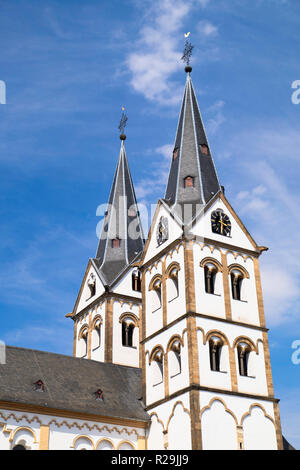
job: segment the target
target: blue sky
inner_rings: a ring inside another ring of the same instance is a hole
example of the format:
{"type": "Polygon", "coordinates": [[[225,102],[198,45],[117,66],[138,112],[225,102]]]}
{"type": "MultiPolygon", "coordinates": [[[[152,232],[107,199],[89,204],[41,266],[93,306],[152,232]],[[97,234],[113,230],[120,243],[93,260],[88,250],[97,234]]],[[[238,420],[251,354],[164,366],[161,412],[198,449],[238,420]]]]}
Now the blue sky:
{"type": "Polygon", "coordinates": [[[284,433],[294,446],[300,448],[300,367],[291,362],[291,343],[300,338],[300,289],[299,208],[300,106],[292,103],[292,81],[300,79],[299,61],[300,43],[300,4],[298,0],[155,0],[149,1],[93,0],[0,0],[0,80],[6,81],[7,103],[0,106],[0,279],[1,339],[10,344],[72,354],[73,323],[64,316],[72,310],[87,262],[96,252],[97,206],[107,200],[119,151],[118,126],[121,105],[125,106],[128,118],[126,147],[138,198],[149,205],[163,196],[185,79],[185,74],[180,59],[184,43],[183,33],[190,31],[194,48],[192,77],[221,182],[226,187],[226,195],[257,242],[270,248],[261,258],[263,288],[276,395],[281,399],[280,408],[284,433]]]}

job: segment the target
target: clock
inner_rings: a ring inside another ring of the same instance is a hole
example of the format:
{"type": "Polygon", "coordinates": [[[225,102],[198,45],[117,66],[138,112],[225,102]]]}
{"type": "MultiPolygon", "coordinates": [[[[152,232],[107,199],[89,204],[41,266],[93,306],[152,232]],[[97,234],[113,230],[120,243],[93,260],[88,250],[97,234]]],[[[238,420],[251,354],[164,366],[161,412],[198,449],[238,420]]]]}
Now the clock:
{"type": "Polygon", "coordinates": [[[160,245],[165,242],[168,238],[168,219],[165,217],[161,217],[159,221],[159,223],[157,227],[157,232],[156,237],[157,235],[157,241],[158,245],[160,245]]]}
{"type": "Polygon", "coordinates": [[[211,215],[211,220],[212,232],[215,233],[225,236],[230,236],[231,232],[231,223],[229,217],[220,209],[216,209],[218,210],[213,211],[211,215]]]}

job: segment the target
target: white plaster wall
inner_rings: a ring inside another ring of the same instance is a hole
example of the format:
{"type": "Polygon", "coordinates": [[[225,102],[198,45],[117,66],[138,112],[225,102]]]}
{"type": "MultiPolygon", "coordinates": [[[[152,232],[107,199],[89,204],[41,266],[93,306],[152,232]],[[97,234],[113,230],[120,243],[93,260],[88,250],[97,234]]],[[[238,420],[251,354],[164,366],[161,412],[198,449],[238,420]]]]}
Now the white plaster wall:
{"type": "Polygon", "coordinates": [[[92,313],[92,322],[96,316],[100,315],[102,320],[102,323],[100,329],[100,347],[96,347],[95,343],[96,337],[92,337],[91,354],[91,359],[96,360],[102,362],[104,362],[105,340],[105,303],[104,303],[95,307],[92,313]]]}
{"type": "Polygon", "coordinates": [[[87,275],[81,294],[76,311],[75,312],[76,314],[83,310],[83,309],[87,307],[99,297],[103,294],[105,290],[97,272],[92,265],[91,265],[88,271],[87,275]],[[89,278],[91,273],[93,273],[95,277],[96,281],[96,292],[94,296],[92,298],[91,295],[90,290],[87,284],[87,282],[89,278]]]}
{"type": "Polygon", "coordinates": [[[136,268],[131,268],[113,288],[112,292],[123,295],[128,296],[136,297],[137,299],[141,299],[142,295],[141,292],[135,291],[132,288],[132,274],[135,269],[136,268]]]}
{"type": "Polygon", "coordinates": [[[124,313],[133,313],[139,319],[139,306],[135,304],[131,304],[125,301],[122,305],[119,301],[115,300],[113,304],[113,362],[117,364],[126,365],[134,367],[139,367],[139,328],[138,326],[134,328],[133,337],[133,347],[126,347],[122,345],[122,325],[119,320],[121,315],[124,313]]]}
{"type": "MultiPolygon", "coordinates": [[[[124,440],[129,441],[134,448],[137,449],[137,435],[134,433],[132,428],[126,428],[128,432],[120,426],[106,424],[104,423],[95,423],[91,421],[84,422],[80,420],[76,420],[77,426],[75,425],[73,420],[67,419],[55,418],[56,423],[52,423],[50,426],[50,431],[49,448],[52,450],[77,450],[77,439],[80,435],[80,447],[87,447],[88,442],[93,444],[89,446],[95,450],[110,450],[118,449],[118,447],[124,440]],[[76,439],[75,446],[73,445],[76,439]]],[[[136,430],[137,434],[142,434],[142,430],[136,430]]]]}
{"type": "Polygon", "coordinates": [[[215,294],[208,294],[205,290],[205,285],[204,268],[199,266],[202,260],[207,257],[213,258],[221,264],[221,256],[220,249],[215,248],[212,253],[210,247],[206,246],[202,247],[198,244],[195,243],[193,248],[194,258],[194,269],[195,289],[196,311],[203,314],[225,318],[225,306],[222,273],[218,272],[216,275],[215,288],[215,294]]]}
{"type": "Polygon", "coordinates": [[[238,224],[234,217],[230,213],[221,199],[217,199],[211,207],[198,221],[193,228],[192,233],[198,236],[205,237],[235,246],[253,251],[254,247],[238,224]],[[222,209],[229,217],[232,225],[231,232],[231,236],[227,237],[217,234],[213,233],[211,229],[211,213],[218,208],[222,209]]]}
{"type": "Polygon", "coordinates": [[[220,372],[211,370],[210,366],[209,343],[203,344],[203,335],[202,331],[198,330],[197,333],[199,349],[199,359],[200,375],[201,385],[209,387],[218,388],[226,390],[231,390],[231,378],[228,346],[224,344],[221,351],[220,372]]]}
{"type": "Polygon", "coordinates": [[[239,373],[237,358],[237,349],[235,349],[235,354],[237,369],[237,375],[238,391],[246,393],[251,393],[261,395],[267,395],[268,392],[267,389],[266,372],[263,345],[260,341],[258,344],[259,355],[254,351],[250,353],[248,364],[248,376],[240,376],[239,373]]]}
{"type": "MultiPolygon", "coordinates": [[[[267,388],[265,364],[262,341],[262,332],[258,330],[232,324],[225,321],[223,322],[198,317],[196,320],[197,327],[203,330],[205,335],[211,331],[220,331],[226,336],[231,346],[233,345],[235,339],[241,336],[249,338],[255,345],[258,344],[258,348],[259,354],[252,354],[252,361],[251,368],[253,375],[252,377],[243,377],[239,375],[237,356],[237,351],[235,347],[236,366],[238,387],[238,391],[246,393],[250,393],[260,395],[267,395],[267,388]]],[[[227,376],[223,374],[219,376],[215,374],[210,374],[209,356],[203,347],[203,336],[199,330],[198,334],[199,356],[199,363],[200,371],[203,370],[200,374],[200,384],[206,386],[214,380],[219,380],[215,384],[219,383],[224,389],[228,389],[229,385],[229,370],[227,376]]]]}
{"type": "Polygon", "coordinates": [[[164,450],[164,443],[163,426],[158,420],[157,416],[153,415],[151,418],[151,423],[149,432],[148,437],[148,447],[147,445],[148,450],[164,450]]]}
{"type": "Polygon", "coordinates": [[[243,422],[244,436],[244,446],[246,450],[276,450],[277,448],[276,434],[274,425],[272,421],[267,417],[265,417],[264,413],[261,408],[255,407],[251,409],[251,414],[246,417],[243,422]]]}
{"type": "Polygon", "coordinates": [[[169,211],[165,207],[161,205],[158,209],[158,213],[156,219],[150,238],[149,244],[146,253],[145,257],[144,262],[145,263],[150,260],[175,240],[182,236],[182,230],[180,226],[170,215],[169,211]],[[168,220],[169,235],[169,239],[158,247],[157,240],[157,228],[161,216],[166,217],[168,220]]]}
{"type": "Polygon", "coordinates": [[[228,253],[227,258],[227,263],[229,267],[232,264],[237,264],[246,269],[249,274],[249,279],[242,279],[241,300],[236,300],[232,298],[231,281],[231,277],[229,276],[230,295],[231,301],[232,320],[252,324],[259,325],[259,314],[258,307],[256,286],[253,261],[249,256],[245,261],[241,255],[238,255],[235,259],[232,253],[228,253]]]}
{"type": "Polygon", "coordinates": [[[202,438],[203,450],[233,450],[237,449],[237,437],[235,420],[230,413],[226,411],[224,405],[219,401],[214,401],[209,409],[205,410],[202,414],[201,421],[202,438]]]}
{"type": "MultiPolygon", "coordinates": [[[[145,310],[144,315],[145,313],[146,333],[146,337],[154,333],[163,327],[163,320],[162,307],[157,310],[153,311],[154,308],[152,300],[152,293],[149,289],[149,286],[153,277],[157,274],[162,274],[162,264],[160,260],[159,262],[154,265],[151,270],[147,270],[145,274],[145,300],[144,304],[145,306],[145,310]]],[[[163,299],[163,292],[162,297],[163,299]]]]}
{"type": "Polygon", "coordinates": [[[27,446],[34,450],[39,449],[40,431],[40,425],[50,425],[49,444],[49,450],[74,450],[73,444],[74,440],[78,437],[76,448],[93,448],[97,449],[97,443],[99,450],[110,446],[114,449],[128,449],[130,445],[134,449],[138,449],[138,435],[144,436],[144,430],[137,428],[98,422],[77,420],[48,415],[38,414],[0,409],[0,415],[1,423],[6,424],[6,428],[9,432],[3,432],[3,427],[0,428],[0,450],[9,450],[21,440],[25,440],[27,446]],[[35,442],[30,431],[31,429],[35,435],[37,443],[35,442]],[[11,435],[11,442],[9,439],[11,435]]]}
{"type": "MultiPolygon", "coordinates": [[[[273,403],[269,401],[236,396],[237,395],[217,394],[212,392],[200,391],[200,401],[201,411],[207,407],[211,407],[216,399],[222,400],[225,406],[234,416],[238,425],[243,426],[244,430],[245,447],[248,448],[262,448],[260,447],[261,434],[259,430],[260,424],[266,434],[263,440],[265,448],[277,448],[276,436],[273,428],[265,421],[261,422],[261,413],[254,413],[255,420],[247,424],[245,416],[246,415],[251,412],[251,407],[258,404],[270,418],[274,420],[274,412],[273,403]],[[254,433],[253,425],[254,421],[256,429],[254,433]]],[[[202,433],[207,431],[203,430],[203,423],[201,419],[202,425],[202,433]]],[[[251,416],[255,409],[254,407],[251,416]]]]}
{"type": "Polygon", "coordinates": [[[171,327],[150,339],[145,343],[146,361],[146,402],[147,406],[152,403],[163,398],[164,398],[164,384],[152,386],[153,382],[152,376],[153,372],[149,363],[149,358],[152,351],[156,346],[161,346],[165,355],[169,341],[174,335],[178,335],[183,338],[184,345],[181,349],[181,373],[172,378],[169,376],[169,394],[174,393],[178,390],[185,388],[189,385],[189,376],[188,355],[187,332],[185,330],[187,326],[185,318],[171,327]]]}
{"type": "Polygon", "coordinates": [[[174,410],[168,426],[168,450],[188,450],[192,448],[191,435],[191,427],[190,416],[184,410],[184,406],[178,402],[174,410]]]}
{"type": "Polygon", "coordinates": [[[190,408],[189,393],[184,393],[178,397],[170,400],[152,409],[148,412],[151,417],[152,422],[148,438],[148,449],[159,450],[163,448],[163,443],[169,444],[167,449],[191,449],[190,439],[191,431],[188,424],[190,421],[189,412],[190,408]],[[165,434],[165,442],[163,436],[162,431],[167,431],[165,434]],[[158,415],[159,422],[154,418],[158,415]]]}
{"type": "Polygon", "coordinates": [[[186,306],[185,283],[184,256],[184,247],[181,245],[178,250],[178,253],[175,249],[171,254],[166,257],[166,270],[173,262],[177,262],[180,266],[180,270],[178,272],[178,297],[174,298],[170,301],[170,295],[168,295],[168,289],[172,280],[167,278],[166,289],[167,287],[167,322],[168,324],[175,320],[186,313],[186,306]]]}
{"type": "Polygon", "coordinates": [[[28,415],[27,420],[24,412],[20,412],[9,410],[0,409],[0,422],[6,425],[5,430],[9,432],[3,432],[3,426],[0,427],[0,450],[11,450],[13,446],[19,443],[25,445],[27,449],[33,450],[37,450],[39,446],[40,430],[40,422],[43,423],[43,416],[30,414],[28,415]],[[35,439],[33,436],[32,431],[34,433],[35,439]]]}
{"type": "MultiPolygon", "coordinates": [[[[102,319],[102,323],[100,331],[101,339],[101,347],[93,350],[93,343],[92,341],[91,355],[91,359],[95,360],[104,361],[105,331],[105,302],[97,305],[92,308],[92,320],[98,315],[100,315],[102,319]]],[[[79,320],[77,324],[77,329],[76,352],[76,357],[83,357],[88,358],[84,355],[85,349],[85,343],[83,339],[79,339],[79,335],[81,330],[84,325],[89,327],[89,317],[90,311],[87,311],[79,320]]]]}

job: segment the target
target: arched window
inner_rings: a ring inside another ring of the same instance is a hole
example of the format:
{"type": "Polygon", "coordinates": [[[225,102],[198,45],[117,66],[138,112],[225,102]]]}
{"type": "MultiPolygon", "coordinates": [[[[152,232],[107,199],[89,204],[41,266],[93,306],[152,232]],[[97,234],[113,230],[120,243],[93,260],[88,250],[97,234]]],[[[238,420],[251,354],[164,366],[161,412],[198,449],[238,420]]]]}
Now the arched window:
{"type": "Polygon", "coordinates": [[[141,292],[141,275],[139,271],[135,270],[132,274],[132,290],[139,292],[141,292]]]}
{"type": "Polygon", "coordinates": [[[217,336],[212,336],[209,341],[210,364],[210,367],[212,371],[220,371],[221,358],[221,354],[223,343],[223,341],[217,336]]]}
{"type": "Polygon", "coordinates": [[[179,265],[175,264],[172,263],[168,268],[167,273],[168,278],[167,283],[167,295],[168,303],[179,296],[179,292],[178,273],[180,268],[179,265]]]}
{"type": "Polygon", "coordinates": [[[94,320],[92,331],[92,349],[93,351],[97,349],[101,346],[101,329],[102,319],[99,317],[94,320]]]}
{"type": "Polygon", "coordinates": [[[87,355],[88,349],[88,330],[87,326],[86,326],[82,328],[79,334],[80,356],[80,357],[84,357],[87,355]]]}
{"type": "Polygon", "coordinates": [[[241,272],[235,270],[231,272],[231,280],[232,294],[232,298],[236,300],[241,300],[241,286],[243,278],[243,276],[241,273],[241,272]]]}
{"type": "Polygon", "coordinates": [[[120,246],[120,239],[118,238],[116,238],[112,240],[112,247],[115,248],[119,248],[120,246]]]}
{"type": "Polygon", "coordinates": [[[249,357],[251,350],[250,345],[244,342],[240,342],[237,347],[238,358],[239,370],[239,374],[242,376],[248,376],[248,363],[249,357]]]}
{"type": "Polygon", "coordinates": [[[209,154],[209,150],[207,145],[204,143],[202,144],[200,144],[200,149],[203,154],[207,155],[209,154]]]}
{"type": "Polygon", "coordinates": [[[154,312],[160,309],[162,305],[162,294],[161,277],[157,276],[151,281],[149,289],[151,291],[152,299],[152,312],[154,312]]]}
{"type": "Polygon", "coordinates": [[[205,289],[206,293],[213,294],[215,293],[215,282],[217,271],[217,269],[215,265],[210,263],[207,263],[204,267],[205,285],[205,289]]]}
{"type": "Polygon", "coordinates": [[[204,268],[204,282],[205,292],[211,294],[215,294],[220,295],[219,288],[220,290],[219,280],[216,284],[217,276],[218,272],[222,272],[222,266],[219,261],[213,258],[207,257],[200,262],[200,267],[204,268]]]}
{"type": "Polygon", "coordinates": [[[179,338],[174,338],[169,347],[168,365],[170,378],[174,377],[180,374],[181,372],[181,342],[179,338]]]}
{"type": "Polygon", "coordinates": [[[150,357],[151,373],[152,382],[153,386],[156,386],[162,383],[163,383],[163,352],[161,348],[157,347],[152,353],[150,357]]]}
{"type": "Polygon", "coordinates": [[[194,178],[190,176],[187,176],[184,180],[184,187],[186,188],[195,186],[194,185],[194,178]]]}
{"type": "Polygon", "coordinates": [[[178,147],[175,147],[173,151],[173,160],[175,160],[177,158],[178,154],[178,149],[179,151],[178,147]]]}
{"type": "Polygon", "coordinates": [[[133,334],[135,326],[134,322],[130,319],[124,319],[122,322],[122,345],[126,347],[133,347],[133,334]]]}
{"type": "Polygon", "coordinates": [[[238,265],[239,264],[234,264],[228,267],[228,271],[230,275],[231,281],[231,286],[232,298],[235,300],[242,300],[243,298],[243,288],[244,280],[245,278],[249,278],[249,274],[248,273],[243,267],[238,265]]]}

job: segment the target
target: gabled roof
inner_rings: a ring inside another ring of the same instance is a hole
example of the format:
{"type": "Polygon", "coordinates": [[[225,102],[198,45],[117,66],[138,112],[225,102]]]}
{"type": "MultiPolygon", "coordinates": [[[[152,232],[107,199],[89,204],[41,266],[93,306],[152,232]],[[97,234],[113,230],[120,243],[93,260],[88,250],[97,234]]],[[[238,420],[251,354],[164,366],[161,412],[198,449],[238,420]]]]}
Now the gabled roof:
{"type": "Polygon", "coordinates": [[[106,284],[110,286],[122,271],[138,258],[142,252],[144,247],[144,237],[133,185],[125,149],[124,140],[122,140],[119,158],[108,202],[107,215],[104,222],[96,256],[94,260],[97,267],[106,284]],[[113,247],[113,239],[119,239],[119,247],[113,247]]]}
{"type": "Polygon", "coordinates": [[[166,201],[173,206],[176,212],[183,211],[183,206],[190,205],[190,215],[183,220],[187,222],[193,217],[200,207],[204,205],[221,189],[214,163],[210,150],[201,116],[195,93],[189,71],[187,74],[186,84],[184,94],[176,136],[174,150],[165,197],[166,201]],[[185,187],[185,178],[192,177],[193,181],[193,185],[189,187],[185,187]]]}
{"type": "Polygon", "coordinates": [[[141,421],[148,421],[149,417],[145,411],[140,400],[142,380],[141,369],[79,358],[46,352],[8,346],[6,350],[6,364],[0,364],[0,400],[18,404],[42,407],[64,411],[117,418],[131,419],[141,421]],[[40,379],[44,385],[44,392],[36,391],[34,385],[40,379]],[[95,392],[101,388],[103,394],[103,400],[96,400],[95,392]]]}

